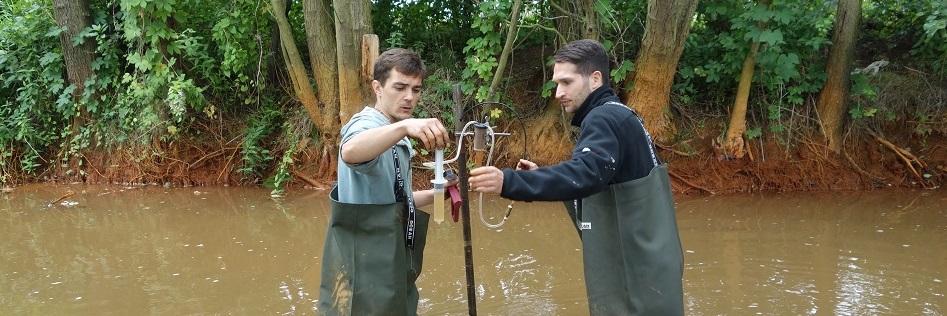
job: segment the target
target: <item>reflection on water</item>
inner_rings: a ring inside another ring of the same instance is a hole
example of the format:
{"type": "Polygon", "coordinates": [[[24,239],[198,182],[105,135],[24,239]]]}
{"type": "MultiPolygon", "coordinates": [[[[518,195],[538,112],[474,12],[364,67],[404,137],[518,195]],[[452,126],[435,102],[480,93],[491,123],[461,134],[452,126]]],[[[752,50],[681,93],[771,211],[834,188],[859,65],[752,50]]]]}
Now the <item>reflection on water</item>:
{"type": "MultiPolygon", "coordinates": [[[[270,199],[267,190],[240,188],[188,188],[28,185],[0,195],[0,315],[199,314],[315,314],[322,247],[328,211],[325,192],[297,191],[282,199],[270,199]],[[76,193],[50,205],[69,191],[76,193]]],[[[944,282],[947,270],[947,192],[937,190],[698,197],[676,196],[678,218],[685,255],[685,302],[688,315],[815,315],[943,315],[947,309],[944,282]]],[[[506,225],[497,230],[487,228],[472,214],[478,312],[491,315],[587,315],[579,240],[560,203],[517,203],[506,225]]],[[[420,283],[421,299],[419,310],[423,315],[464,315],[467,311],[461,224],[448,221],[432,224],[420,283]]],[[[509,201],[495,199],[483,207],[488,221],[497,223],[509,201]]]]}
{"type": "Polygon", "coordinates": [[[680,199],[678,205],[680,226],[685,252],[685,298],[692,315],[753,314],[916,315],[943,315],[947,302],[944,283],[947,259],[947,194],[941,191],[841,193],[820,193],[743,197],[736,196],[689,199],[680,199]]]}

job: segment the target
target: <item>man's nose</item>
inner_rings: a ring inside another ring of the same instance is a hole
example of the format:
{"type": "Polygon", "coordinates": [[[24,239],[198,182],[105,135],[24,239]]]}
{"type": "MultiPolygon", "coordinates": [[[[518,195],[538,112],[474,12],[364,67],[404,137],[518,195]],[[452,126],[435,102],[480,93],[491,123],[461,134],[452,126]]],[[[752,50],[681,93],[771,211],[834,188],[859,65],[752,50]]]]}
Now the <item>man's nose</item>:
{"type": "Polygon", "coordinates": [[[561,87],[557,85],[555,94],[555,98],[560,99],[565,96],[565,91],[561,87]]]}

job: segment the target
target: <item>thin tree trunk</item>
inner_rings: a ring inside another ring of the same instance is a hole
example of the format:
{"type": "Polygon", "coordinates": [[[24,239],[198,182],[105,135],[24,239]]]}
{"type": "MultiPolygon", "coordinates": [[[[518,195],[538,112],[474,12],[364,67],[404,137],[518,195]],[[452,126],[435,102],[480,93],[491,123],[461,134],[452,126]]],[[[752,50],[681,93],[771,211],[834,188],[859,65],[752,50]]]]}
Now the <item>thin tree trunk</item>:
{"type": "Polygon", "coordinates": [[[366,0],[332,0],[336,15],[335,24],[337,47],[340,113],[341,122],[346,122],[356,113],[369,104],[372,99],[369,94],[370,90],[363,83],[361,75],[362,65],[361,47],[363,34],[372,34],[370,2],[366,0]]]}
{"type": "Polygon", "coordinates": [[[760,45],[759,41],[753,41],[750,50],[747,54],[742,65],[742,70],[736,96],[730,118],[728,129],[723,143],[725,151],[732,157],[741,158],[745,155],[744,146],[743,135],[746,130],[746,118],[748,99],[750,90],[753,80],[754,75],[755,61],[760,45]]]}
{"type": "Polygon", "coordinates": [[[821,121],[822,128],[829,148],[837,153],[841,150],[842,126],[848,104],[850,88],[850,71],[851,71],[855,40],[857,36],[861,6],[861,0],[839,0],[836,18],[836,23],[833,33],[833,45],[829,53],[827,67],[828,79],[819,96],[817,106],[821,121]]]}
{"type": "Polygon", "coordinates": [[[633,90],[625,96],[625,104],[637,110],[645,122],[646,127],[657,141],[667,142],[673,139],[676,132],[668,112],[670,90],[680,57],[683,51],[684,43],[690,28],[697,4],[697,0],[649,0],[647,20],[641,47],[636,63],[636,71],[628,74],[628,80],[633,80],[634,84],[633,90]]]}
{"type": "MultiPolygon", "coordinates": [[[[53,8],[56,24],[65,30],[60,34],[60,39],[68,82],[76,87],[73,93],[73,100],[78,102],[82,95],[85,82],[94,74],[91,66],[96,48],[94,40],[86,39],[82,44],[73,45],[74,37],[90,25],[90,8],[88,0],[54,0],[53,8]]],[[[80,114],[84,112],[84,108],[79,110],[80,114]]]]}
{"type": "Polygon", "coordinates": [[[496,90],[502,77],[508,61],[511,50],[517,34],[518,18],[521,6],[522,6],[522,0],[515,0],[510,20],[510,24],[507,35],[505,44],[500,57],[496,71],[488,92],[487,101],[496,101],[494,98],[496,90]]]}
{"type": "Polygon", "coordinates": [[[286,15],[282,13],[287,11],[282,0],[271,0],[272,10],[279,29],[282,49],[284,59],[296,95],[308,113],[313,122],[322,122],[322,114],[316,97],[309,80],[304,63],[300,55],[286,15]]]}
{"type": "MultiPolygon", "coordinates": [[[[755,68],[755,60],[759,51],[760,43],[759,38],[751,42],[750,49],[746,55],[743,64],[739,84],[730,119],[730,123],[723,143],[725,151],[732,157],[741,158],[745,155],[743,135],[746,130],[746,116],[748,105],[748,99],[754,76],[755,68]]],[[[770,5],[770,0],[759,0],[757,5],[764,5],[767,9],[770,5]]],[[[766,29],[766,24],[758,21],[757,25],[761,31],[766,29]]]]}

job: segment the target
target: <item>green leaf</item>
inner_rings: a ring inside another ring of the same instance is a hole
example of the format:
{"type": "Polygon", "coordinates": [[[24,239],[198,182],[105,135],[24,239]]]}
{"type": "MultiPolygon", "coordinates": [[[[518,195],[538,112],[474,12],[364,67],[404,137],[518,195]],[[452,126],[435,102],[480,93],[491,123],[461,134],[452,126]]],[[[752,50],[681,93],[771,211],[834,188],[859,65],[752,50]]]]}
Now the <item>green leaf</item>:
{"type": "Polygon", "coordinates": [[[60,55],[58,53],[50,52],[46,52],[40,59],[40,64],[44,66],[45,66],[51,63],[59,60],[60,55]]]}
{"type": "Polygon", "coordinates": [[[781,30],[766,30],[762,32],[761,31],[759,39],[761,43],[766,43],[770,45],[775,45],[779,44],[783,42],[783,36],[781,30]]]}
{"type": "Polygon", "coordinates": [[[51,26],[44,35],[46,37],[58,37],[64,30],[65,32],[65,27],[51,26]]]}
{"type": "Polygon", "coordinates": [[[746,131],[746,134],[749,139],[753,139],[758,137],[761,136],[762,133],[761,128],[757,127],[759,128],[750,129],[746,131]]]}
{"type": "Polygon", "coordinates": [[[503,112],[502,110],[498,108],[495,108],[491,110],[490,114],[491,118],[497,119],[500,118],[503,112]]]}

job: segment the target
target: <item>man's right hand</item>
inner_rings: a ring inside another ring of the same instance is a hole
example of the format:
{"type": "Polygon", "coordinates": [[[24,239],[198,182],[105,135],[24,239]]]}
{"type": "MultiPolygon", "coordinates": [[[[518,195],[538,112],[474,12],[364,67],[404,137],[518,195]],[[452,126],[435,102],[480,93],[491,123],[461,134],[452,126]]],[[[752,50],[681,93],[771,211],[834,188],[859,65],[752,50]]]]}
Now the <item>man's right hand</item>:
{"type": "Polygon", "coordinates": [[[404,120],[397,123],[404,125],[407,136],[420,140],[428,151],[446,148],[449,140],[449,135],[445,128],[437,118],[413,118],[404,120]]]}

